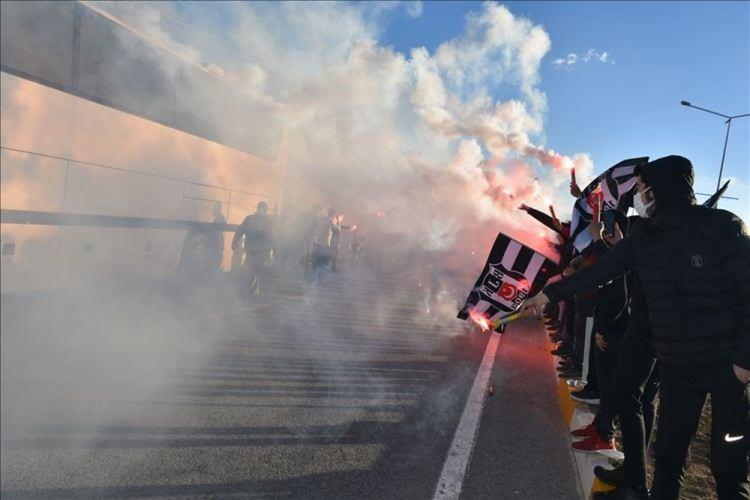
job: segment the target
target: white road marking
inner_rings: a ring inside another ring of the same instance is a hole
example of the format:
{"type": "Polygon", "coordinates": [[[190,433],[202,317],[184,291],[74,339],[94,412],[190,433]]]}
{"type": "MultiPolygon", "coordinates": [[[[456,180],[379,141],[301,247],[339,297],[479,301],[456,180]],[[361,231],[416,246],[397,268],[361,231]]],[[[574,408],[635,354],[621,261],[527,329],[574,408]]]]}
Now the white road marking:
{"type": "Polygon", "coordinates": [[[458,499],[460,495],[469,460],[475,443],[481,415],[485,404],[488,383],[500,338],[500,334],[492,334],[489,340],[482,360],[476,375],[463,412],[455,432],[433,499],[438,500],[458,499]]]}

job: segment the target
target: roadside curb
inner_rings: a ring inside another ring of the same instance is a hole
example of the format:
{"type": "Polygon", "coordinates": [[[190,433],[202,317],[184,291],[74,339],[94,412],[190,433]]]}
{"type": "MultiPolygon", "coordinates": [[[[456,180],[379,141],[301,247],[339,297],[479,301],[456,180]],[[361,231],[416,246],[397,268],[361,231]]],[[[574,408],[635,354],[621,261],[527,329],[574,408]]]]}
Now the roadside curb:
{"type": "MultiPolygon", "coordinates": [[[[593,475],[593,468],[598,465],[608,467],[610,463],[608,457],[600,453],[582,453],[571,449],[579,476],[579,481],[585,498],[592,498],[593,493],[612,490],[613,488],[602,482],[593,475]]],[[[563,378],[558,380],[557,393],[562,416],[566,427],[571,431],[581,427],[591,422],[595,415],[588,405],[576,403],[570,396],[571,389],[563,378]]],[[[555,367],[561,358],[551,355],[555,367]]],[[[573,442],[572,436],[568,433],[568,439],[573,442]]],[[[554,345],[549,343],[550,349],[554,349],[554,345]]]]}

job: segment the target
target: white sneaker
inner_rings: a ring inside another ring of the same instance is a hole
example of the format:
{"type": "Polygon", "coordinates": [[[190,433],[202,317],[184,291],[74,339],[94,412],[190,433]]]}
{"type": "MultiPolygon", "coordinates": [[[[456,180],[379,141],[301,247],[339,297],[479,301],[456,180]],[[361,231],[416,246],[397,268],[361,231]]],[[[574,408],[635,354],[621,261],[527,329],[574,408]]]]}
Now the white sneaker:
{"type": "Polygon", "coordinates": [[[583,380],[577,379],[567,379],[566,383],[568,387],[578,390],[583,389],[583,386],[584,388],[586,384],[583,380]]]}

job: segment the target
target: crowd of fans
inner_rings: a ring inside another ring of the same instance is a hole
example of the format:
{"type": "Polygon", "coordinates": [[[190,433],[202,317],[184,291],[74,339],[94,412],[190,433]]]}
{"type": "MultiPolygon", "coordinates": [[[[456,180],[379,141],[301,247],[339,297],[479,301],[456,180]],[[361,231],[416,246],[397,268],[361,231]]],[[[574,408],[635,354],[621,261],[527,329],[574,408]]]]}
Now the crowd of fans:
{"type": "MultiPolygon", "coordinates": [[[[343,214],[332,207],[327,209],[318,205],[302,215],[292,224],[284,237],[279,238],[278,231],[279,222],[270,212],[267,201],[261,201],[257,204],[255,213],[247,215],[236,229],[231,240],[231,274],[238,277],[242,284],[242,293],[245,299],[260,294],[262,276],[273,261],[279,268],[292,265],[302,270],[308,283],[322,286],[327,272],[339,272],[342,232],[350,233],[347,256],[353,265],[357,264],[364,250],[365,244],[363,236],[355,225],[343,225],[343,214]]],[[[178,267],[185,276],[200,280],[219,273],[223,256],[225,221],[220,204],[213,207],[214,224],[197,226],[186,234],[178,267]]]]}
{"type": "MultiPolygon", "coordinates": [[[[597,407],[594,420],[572,432],[574,451],[585,453],[616,451],[614,436],[619,425],[625,461],[613,469],[596,466],[593,474],[616,489],[594,495],[599,499],[677,499],[685,472],[686,457],[708,395],[711,402],[711,467],[719,499],[750,499],[747,456],[750,449],[750,238],[741,220],[730,212],[697,205],[693,189],[693,166],[685,157],[669,156],[637,167],[633,201],[636,217],[611,209],[594,218],[588,228],[592,243],[582,252],[574,250],[569,224],[523,204],[520,208],[558,233],[561,277],[523,305],[527,310],[542,313],[549,336],[557,345],[553,353],[560,357],[559,372],[575,389],[569,395],[576,401],[597,407]],[[655,469],[650,490],[647,483],[647,453],[654,434],[655,469]],[[584,364],[589,374],[582,382],[584,364]],[[658,426],[655,410],[658,393],[658,426]]],[[[342,231],[351,233],[348,256],[355,263],[365,247],[357,227],[343,225],[343,215],[333,208],[314,207],[291,225],[294,236],[279,244],[267,203],[261,201],[255,213],[247,216],[236,230],[232,242],[232,271],[242,278],[246,298],[260,293],[262,271],[273,258],[301,267],[308,283],[321,286],[328,272],[338,272],[342,231]]],[[[188,233],[180,265],[190,267],[201,261],[218,271],[223,253],[223,217],[219,206],[214,211],[215,232],[188,233]]],[[[582,195],[573,177],[570,188],[574,197],[582,195]]]]}
{"type": "MultiPolygon", "coordinates": [[[[741,220],[730,212],[695,205],[692,164],[684,157],[670,156],[637,167],[633,207],[639,216],[629,218],[617,211],[608,231],[596,220],[588,228],[594,242],[575,258],[567,225],[522,205],[523,210],[559,231],[564,268],[562,279],[552,283],[524,306],[531,312],[541,312],[550,338],[558,344],[553,353],[560,356],[559,375],[579,388],[569,394],[575,401],[597,406],[593,422],[572,431],[572,446],[577,452],[597,453],[615,450],[614,431],[618,424],[622,435],[623,464],[610,470],[597,465],[593,474],[616,489],[595,494],[597,499],[678,499],[685,471],[687,455],[708,394],[711,402],[711,467],[719,499],[750,499],[748,456],[750,441],[750,237],[741,220]],[[647,484],[647,451],[654,433],[655,470],[650,490],[647,484]],[[586,351],[588,370],[585,386],[579,387],[586,351]],[[658,421],[655,425],[655,399],[659,393],[658,421]],[[590,337],[586,336],[587,320],[594,322],[590,337]]],[[[573,180],[570,193],[579,197],[580,190],[573,180]]]]}

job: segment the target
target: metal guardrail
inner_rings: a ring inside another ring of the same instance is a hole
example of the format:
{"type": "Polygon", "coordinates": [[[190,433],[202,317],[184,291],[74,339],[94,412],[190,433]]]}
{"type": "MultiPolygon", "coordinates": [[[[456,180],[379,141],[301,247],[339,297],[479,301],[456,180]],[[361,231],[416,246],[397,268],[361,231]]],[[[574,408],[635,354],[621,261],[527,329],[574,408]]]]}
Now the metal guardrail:
{"type": "Polygon", "coordinates": [[[221,190],[233,193],[237,193],[254,196],[267,199],[272,198],[267,194],[251,192],[202,182],[188,180],[159,174],[98,163],[70,158],[62,156],[38,152],[8,146],[0,145],[0,150],[5,150],[25,154],[77,164],[89,167],[93,167],[143,176],[200,187],[221,190]]]}
{"type": "Polygon", "coordinates": [[[240,225],[196,221],[163,219],[136,217],[66,213],[8,209],[0,209],[0,224],[17,224],[59,226],[82,226],[116,228],[164,229],[171,230],[208,230],[235,231],[240,225]]]}
{"type": "Polygon", "coordinates": [[[65,211],[68,188],[68,177],[71,166],[82,167],[89,167],[119,172],[173,182],[186,186],[193,186],[222,191],[228,194],[227,200],[211,199],[182,194],[183,199],[189,199],[197,201],[219,203],[226,206],[226,216],[229,220],[232,204],[233,195],[241,195],[252,196],[259,199],[271,201],[275,198],[268,194],[252,192],[213,184],[174,177],[139,170],[120,167],[62,156],[23,149],[0,144],[0,150],[23,154],[60,161],[64,163],[64,177],[61,200],[61,209],[65,211]]]}

